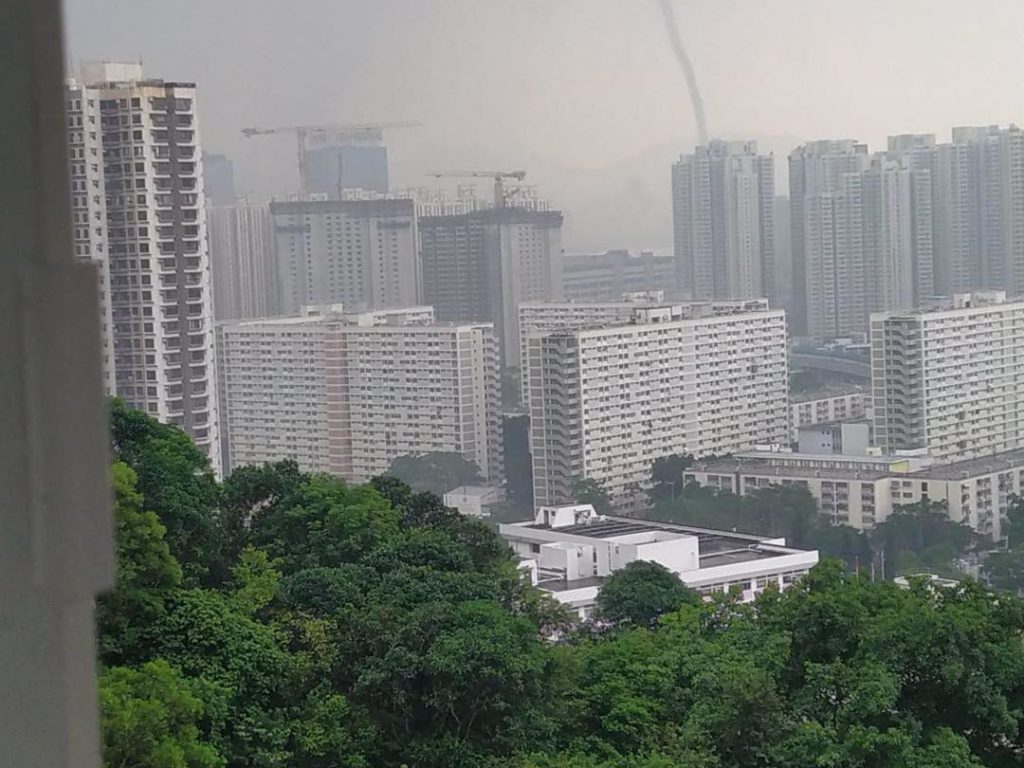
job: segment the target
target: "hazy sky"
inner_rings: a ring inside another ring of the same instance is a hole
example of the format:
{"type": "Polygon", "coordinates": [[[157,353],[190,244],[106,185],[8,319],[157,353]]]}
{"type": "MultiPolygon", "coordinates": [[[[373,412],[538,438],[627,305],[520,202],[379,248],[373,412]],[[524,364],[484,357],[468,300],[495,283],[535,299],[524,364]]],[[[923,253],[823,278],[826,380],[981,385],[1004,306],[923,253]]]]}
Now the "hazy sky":
{"type": "MultiPolygon", "coordinates": [[[[419,120],[424,127],[392,132],[388,138],[394,187],[434,184],[422,173],[429,168],[526,168],[530,182],[566,211],[568,249],[667,246],[670,241],[668,162],[692,145],[696,133],[682,73],[675,62],[654,0],[66,0],[67,43],[72,63],[94,58],[142,59],[148,75],[198,83],[204,146],[233,157],[239,189],[271,193],[295,187],[294,144],[290,138],[242,139],[238,129],[248,125],[311,124],[334,121],[419,120]]],[[[889,132],[932,132],[947,140],[951,125],[1024,122],[1024,1],[1015,0],[674,0],[679,27],[701,85],[711,136],[755,137],[774,152],[779,173],[789,146],[806,139],[853,137],[881,149],[889,132]]]]}

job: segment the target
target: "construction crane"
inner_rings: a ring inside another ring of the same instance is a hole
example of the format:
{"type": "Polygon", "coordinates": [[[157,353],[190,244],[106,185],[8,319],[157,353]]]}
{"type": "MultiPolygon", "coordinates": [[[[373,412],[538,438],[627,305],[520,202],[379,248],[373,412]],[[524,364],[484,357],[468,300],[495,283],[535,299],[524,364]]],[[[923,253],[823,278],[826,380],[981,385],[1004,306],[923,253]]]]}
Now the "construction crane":
{"type": "Polygon", "coordinates": [[[505,207],[508,201],[517,190],[506,194],[504,183],[505,179],[514,179],[518,181],[524,180],[527,172],[520,170],[513,171],[436,171],[428,172],[428,175],[438,178],[447,177],[455,177],[492,178],[494,182],[494,203],[496,207],[505,207]]]}
{"type": "Polygon", "coordinates": [[[276,127],[268,128],[257,127],[243,128],[240,132],[247,138],[266,135],[288,133],[295,133],[297,140],[297,156],[300,192],[308,193],[308,177],[309,173],[307,155],[307,139],[311,134],[326,133],[355,133],[365,131],[381,131],[385,129],[413,127],[422,126],[420,122],[378,122],[372,123],[330,124],[322,125],[276,127]]]}

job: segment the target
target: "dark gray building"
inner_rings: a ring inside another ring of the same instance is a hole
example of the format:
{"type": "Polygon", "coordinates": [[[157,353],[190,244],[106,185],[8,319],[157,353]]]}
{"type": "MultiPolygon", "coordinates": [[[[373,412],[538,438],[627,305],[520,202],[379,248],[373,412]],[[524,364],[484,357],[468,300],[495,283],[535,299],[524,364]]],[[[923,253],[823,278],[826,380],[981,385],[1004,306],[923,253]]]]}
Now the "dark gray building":
{"type": "Polygon", "coordinates": [[[563,259],[564,295],[565,300],[592,302],[618,301],[627,293],[663,291],[674,294],[675,280],[675,258],[670,255],[659,256],[649,251],[643,251],[638,256],[625,250],[612,250],[604,253],[590,254],[566,254],[563,259]]]}
{"type": "Polygon", "coordinates": [[[323,194],[333,198],[339,197],[339,189],[363,189],[383,193],[387,193],[389,186],[387,150],[383,143],[381,129],[329,133],[313,132],[306,138],[307,186],[309,192],[323,194]]]}
{"type": "Polygon", "coordinates": [[[506,368],[518,367],[518,306],[521,302],[563,299],[563,261],[561,245],[561,212],[512,207],[503,207],[447,216],[422,217],[419,223],[424,302],[434,307],[438,320],[456,322],[494,322],[506,368]]]}
{"type": "Polygon", "coordinates": [[[237,195],[235,185],[233,163],[225,154],[204,153],[202,157],[205,196],[208,203],[216,205],[229,205],[235,202],[237,195]]]}

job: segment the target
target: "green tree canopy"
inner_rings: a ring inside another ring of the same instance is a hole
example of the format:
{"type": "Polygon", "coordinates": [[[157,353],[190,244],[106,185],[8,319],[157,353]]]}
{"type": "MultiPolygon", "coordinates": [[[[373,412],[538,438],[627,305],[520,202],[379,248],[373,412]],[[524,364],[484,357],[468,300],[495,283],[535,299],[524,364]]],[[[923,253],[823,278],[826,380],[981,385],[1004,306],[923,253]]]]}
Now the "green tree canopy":
{"type": "Polygon", "coordinates": [[[639,625],[650,625],[663,615],[677,610],[684,605],[701,605],[701,599],[698,593],[684,585],[677,576],[662,565],[654,562],[638,560],[615,572],[605,581],[598,595],[597,606],[598,613],[602,619],[614,622],[626,621],[639,625]]]}
{"type": "MultiPolygon", "coordinates": [[[[909,590],[868,579],[869,538],[808,514],[814,502],[802,488],[761,489],[744,498],[690,485],[678,499],[658,500],[652,513],[681,522],[781,536],[839,554],[863,576],[827,559],[785,591],[766,590],[751,606],[725,594],[705,603],[660,565],[636,561],[606,580],[598,604],[601,621],[576,624],[561,604],[526,583],[510,550],[487,526],[445,507],[436,493],[416,491],[391,475],[361,486],[299,470],[291,461],[240,469],[221,484],[205,477],[201,462],[186,473],[175,429],[122,409],[122,462],[114,466],[118,543],[118,588],[99,602],[103,741],[106,764],[161,768],[477,768],[617,768],[823,766],[834,768],[1019,767],[1024,749],[1024,603],[1013,594],[990,591],[967,578],[953,590],[913,581],[909,590]],[[213,504],[178,504],[203,498],[209,481],[213,504]]],[[[942,563],[974,545],[969,536],[930,506],[902,513],[874,537],[908,564],[942,563]]],[[[1014,590],[1024,569],[1015,548],[989,556],[986,566],[991,583],[1014,590]]]]}
{"type": "Polygon", "coordinates": [[[167,595],[181,583],[182,573],[177,560],[172,556],[165,540],[165,530],[155,513],[142,510],[143,497],[136,489],[136,476],[134,471],[122,462],[115,462],[112,469],[116,531],[117,577],[115,590],[99,599],[97,606],[98,643],[101,658],[105,663],[114,665],[145,658],[145,636],[154,622],[163,616],[167,595]]]}
{"type": "Polygon", "coordinates": [[[684,489],[684,473],[694,462],[693,456],[688,454],[684,455],[674,454],[664,457],[660,457],[653,462],[651,473],[652,486],[650,492],[650,497],[653,504],[661,501],[674,501],[677,495],[681,496],[684,489]]]}
{"type": "Polygon", "coordinates": [[[166,540],[172,554],[181,564],[186,577],[191,583],[206,577],[222,546],[222,539],[218,516],[220,490],[205,456],[180,429],[160,422],[139,411],[130,408],[119,398],[111,400],[112,444],[114,458],[130,467],[137,475],[137,489],[143,498],[142,507],[156,513],[166,531],[166,540]]]}
{"type": "Polygon", "coordinates": [[[591,504],[598,514],[610,514],[612,510],[612,501],[610,495],[604,486],[598,480],[591,478],[577,478],[572,482],[571,493],[576,504],[591,504]]]}
{"type": "Polygon", "coordinates": [[[401,456],[393,460],[387,473],[398,478],[407,484],[415,491],[430,492],[440,496],[457,487],[467,485],[480,484],[481,478],[479,469],[475,464],[458,453],[448,452],[432,452],[427,454],[401,456]]]}
{"type": "Polygon", "coordinates": [[[129,766],[140,768],[222,768],[226,761],[212,745],[202,739],[200,724],[207,711],[203,701],[212,695],[203,685],[186,678],[163,660],[155,660],[135,669],[117,667],[104,671],[99,680],[103,742],[102,754],[105,765],[112,767],[129,766]]]}

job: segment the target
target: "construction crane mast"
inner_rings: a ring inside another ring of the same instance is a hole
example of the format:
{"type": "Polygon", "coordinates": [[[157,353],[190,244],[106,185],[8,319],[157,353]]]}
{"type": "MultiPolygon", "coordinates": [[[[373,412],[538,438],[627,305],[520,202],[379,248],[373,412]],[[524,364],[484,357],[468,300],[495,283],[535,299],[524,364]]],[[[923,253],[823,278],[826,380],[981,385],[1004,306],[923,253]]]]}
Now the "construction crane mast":
{"type": "Polygon", "coordinates": [[[494,206],[500,208],[506,206],[513,193],[506,193],[504,181],[510,178],[521,182],[525,177],[527,172],[520,170],[513,171],[432,171],[427,174],[436,178],[448,177],[472,178],[492,178],[494,182],[494,206]]]}
{"type": "Polygon", "coordinates": [[[258,127],[242,128],[241,133],[247,138],[266,135],[288,133],[295,133],[297,140],[297,157],[300,191],[304,194],[309,193],[308,184],[309,170],[307,156],[307,139],[311,134],[326,133],[355,133],[365,131],[379,131],[395,128],[417,127],[423,124],[416,122],[378,122],[376,123],[358,123],[275,127],[268,128],[258,127]]]}

